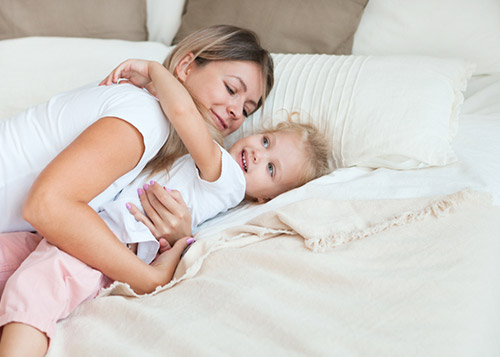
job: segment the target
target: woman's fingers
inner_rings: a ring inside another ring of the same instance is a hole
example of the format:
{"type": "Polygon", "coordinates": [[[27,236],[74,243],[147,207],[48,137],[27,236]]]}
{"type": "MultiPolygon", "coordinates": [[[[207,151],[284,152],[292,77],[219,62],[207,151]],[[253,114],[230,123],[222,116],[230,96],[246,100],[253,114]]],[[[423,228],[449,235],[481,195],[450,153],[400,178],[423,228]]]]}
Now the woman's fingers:
{"type": "Polygon", "coordinates": [[[138,193],[144,213],[131,204],[128,205],[130,213],[133,214],[136,220],[146,225],[156,239],[165,238],[172,246],[180,237],[192,236],[191,223],[191,214],[181,195],[178,191],[172,191],[165,189],[160,185],[153,181],[146,185],[142,188],[138,189],[138,193]]]}
{"type": "Polygon", "coordinates": [[[155,228],[155,232],[152,232],[158,240],[162,235],[157,235],[159,231],[157,228],[162,225],[163,219],[159,215],[155,208],[152,206],[150,196],[147,192],[146,188],[139,188],[138,193],[141,203],[143,209],[146,215],[152,224],[155,228]]]}
{"type": "Polygon", "coordinates": [[[128,202],[127,207],[129,211],[134,217],[137,221],[142,223],[150,230],[152,234],[156,237],[157,232],[155,226],[147,216],[133,204],[128,202]]]}
{"type": "Polygon", "coordinates": [[[146,212],[158,231],[161,233],[161,237],[167,238],[172,245],[178,238],[191,235],[191,214],[187,206],[181,196],[179,192],[165,189],[160,185],[151,181],[149,186],[146,190],[148,198],[149,209],[152,211],[152,217],[146,212]]]}

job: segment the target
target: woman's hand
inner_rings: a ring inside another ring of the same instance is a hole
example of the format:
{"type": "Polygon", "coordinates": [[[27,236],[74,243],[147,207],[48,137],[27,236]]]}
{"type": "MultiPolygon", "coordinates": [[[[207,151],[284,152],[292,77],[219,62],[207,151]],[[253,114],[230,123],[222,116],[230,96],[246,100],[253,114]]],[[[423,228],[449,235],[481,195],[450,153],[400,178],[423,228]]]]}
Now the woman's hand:
{"type": "Polygon", "coordinates": [[[149,70],[149,65],[152,61],[136,59],[130,59],[123,62],[114,69],[99,85],[107,85],[116,84],[121,79],[120,83],[130,83],[140,88],[146,88],[151,94],[156,95],[156,91],[152,85],[149,70]]]}
{"type": "Polygon", "coordinates": [[[173,246],[176,241],[180,238],[192,235],[191,224],[191,214],[180,193],[175,190],[169,190],[154,182],[144,190],[141,189],[140,200],[146,216],[136,207],[131,203],[129,212],[134,216],[136,220],[145,224],[158,241],[162,238],[166,239],[169,244],[173,246]]]}

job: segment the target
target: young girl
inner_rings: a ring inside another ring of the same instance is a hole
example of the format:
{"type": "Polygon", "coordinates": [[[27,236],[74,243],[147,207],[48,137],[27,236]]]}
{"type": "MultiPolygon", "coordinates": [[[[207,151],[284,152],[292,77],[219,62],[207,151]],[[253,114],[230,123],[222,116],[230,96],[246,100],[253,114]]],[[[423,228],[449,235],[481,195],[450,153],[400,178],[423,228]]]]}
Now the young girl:
{"type": "MultiPolygon", "coordinates": [[[[171,175],[165,176],[162,170],[152,177],[150,172],[137,178],[134,184],[125,189],[116,200],[104,207],[101,216],[121,239],[128,237],[128,244],[134,239],[138,242],[141,235],[146,239],[156,243],[148,229],[141,223],[136,221],[129,215],[124,213],[124,206],[130,207],[130,202],[140,205],[133,187],[139,187],[144,183],[157,181],[163,185],[180,191],[191,211],[193,228],[204,221],[238,204],[244,196],[262,202],[270,199],[285,191],[299,186],[312,179],[325,174],[328,170],[328,149],[325,140],[312,126],[295,123],[290,120],[273,129],[240,140],[231,147],[228,153],[213,142],[207,130],[202,131],[203,126],[195,124],[202,119],[188,102],[181,105],[188,113],[176,116],[172,122],[178,133],[185,141],[191,155],[177,160],[171,170],[171,175]],[[204,168],[209,168],[213,172],[211,177],[204,173],[204,168]],[[205,155],[197,160],[195,152],[205,155]],[[197,127],[197,132],[193,131],[191,127],[197,127]]],[[[102,83],[109,84],[124,76],[137,86],[152,85],[155,89],[166,114],[173,105],[168,101],[175,100],[169,93],[177,85],[172,75],[157,63],[138,60],[128,60],[116,68],[102,83]]],[[[150,256],[154,256],[159,247],[154,243],[150,249],[150,256]]],[[[169,239],[171,245],[176,239],[169,239]]],[[[139,188],[140,195],[144,192],[139,188]]]]}
{"type": "MultiPolygon", "coordinates": [[[[101,205],[112,200],[121,189],[130,183],[164,144],[170,129],[157,100],[143,90],[127,85],[104,87],[90,87],[56,96],[47,102],[9,119],[0,122],[0,140],[2,147],[0,158],[0,232],[20,230],[37,230],[47,241],[100,271],[111,279],[126,282],[138,293],[147,293],[171,280],[167,255],[163,254],[151,265],[146,264],[121,243],[96,212],[101,205]]],[[[167,60],[166,65],[171,71],[179,69],[182,58],[193,55],[204,65],[193,66],[182,83],[212,114],[211,119],[224,135],[237,129],[244,119],[243,106],[253,103],[260,105],[271,88],[273,80],[272,61],[268,52],[262,49],[253,33],[231,26],[214,26],[194,33],[179,43],[167,60]],[[235,94],[227,90],[227,82],[236,77],[246,86],[235,94]]],[[[48,346],[45,334],[15,323],[4,327],[3,336],[13,333],[23,340],[36,345],[44,352],[48,346]]],[[[22,354],[22,350],[17,348],[16,353],[22,354]]],[[[161,166],[161,160],[153,164],[161,166]]],[[[186,245],[186,239],[178,241],[186,245]]],[[[17,341],[6,337],[5,341],[17,341]]],[[[44,283],[35,278],[35,283],[44,283]]],[[[26,343],[20,346],[33,347],[26,343]]]]}
{"type": "MultiPolygon", "coordinates": [[[[118,67],[118,72],[123,68],[139,74],[130,80],[139,85],[146,85],[151,75],[154,89],[167,116],[192,155],[184,156],[174,162],[169,161],[170,173],[166,179],[164,169],[156,172],[145,171],[149,175],[154,174],[154,178],[175,186],[184,194],[195,218],[201,222],[240,202],[245,194],[249,198],[264,201],[328,172],[328,144],[312,126],[293,123],[283,123],[274,130],[244,138],[236,142],[228,152],[212,140],[208,128],[202,125],[203,119],[188,93],[174,76],[158,63],[134,60],[126,62],[118,67]]],[[[67,316],[73,308],[86,299],[93,297],[100,287],[109,282],[101,273],[42,241],[7,282],[0,306],[0,324],[22,322],[26,327],[42,331],[48,338],[53,335],[56,321],[67,316]],[[30,301],[27,297],[32,290],[35,280],[43,300],[30,301]],[[59,276],[62,285],[67,280],[72,282],[71,287],[57,289],[55,294],[53,286],[59,276]],[[20,304],[22,300],[28,300],[27,307],[20,304]],[[49,276],[51,281],[44,281],[49,276]],[[61,306],[68,307],[61,311],[61,306]]],[[[104,205],[100,215],[123,242],[133,245],[140,242],[136,254],[148,264],[157,256],[159,244],[143,225],[134,221],[125,208],[125,202],[133,196],[129,185],[114,202],[104,205]]],[[[169,257],[165,265],[171,277],[180,258],[180,250],[192,241],[188,240],[181,244],[176,244],[162,259],[169,257]]],[[[21,341],[16,334],[10,333],[8,339],[21,341]]],[[[185,74],[180,72],[180,79],[185,74]]]]}
{"type": "MultiPolygon", "coordinates": [[[[0,141],[2,145],[0,158],[0,232],[36,230],[49,242],[71,254],[115,280],[126,282],[138,293],[147,293],[168,282],[169,276],[160,267],[145,264],[122,245],[96,212],[105,203],[110,201],[141,172],[146,163],[160,150],[151,167],[160,167],[166,141],[171,129],[157,100],[145,91],[130,85],[114,86],[92,86],[56,96],[47,102],[9,119],[0,122],[0,141]]],[[[181,82],[211,113],[211,119],[223,135],[236,130],[244,119],[243,109],[254,110],[253,103],[260,105],[272,87],[272,61],[268,52],[261,48],[253,33],[231,26],[215,26],[194,33],[178,44],[165,63],[171,71],[177,72],[193,54],[200,65],[192,66],[181,82]],[[240,86],[233,94],[226,88],[236,78],[240,78],[245,87],[240,86]]],[[[169,143],[175,140],[175,134],[169,136],[169,143]]]]}

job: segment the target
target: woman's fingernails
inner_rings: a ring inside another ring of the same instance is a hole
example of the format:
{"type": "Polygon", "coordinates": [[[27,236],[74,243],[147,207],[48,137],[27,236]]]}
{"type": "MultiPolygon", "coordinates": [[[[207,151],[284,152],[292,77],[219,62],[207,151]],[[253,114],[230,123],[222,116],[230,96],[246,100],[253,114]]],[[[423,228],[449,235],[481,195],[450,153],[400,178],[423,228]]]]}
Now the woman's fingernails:
{"type": "Polygon", "coordinates": [[[129,211],[131,208],[131,204],[127,202],[126,205],[126,207],[129,211]]]}
{"type": "Polygon", "coordinates": [[[163,187],[167,192],[171,192],[171,189],[167,188],[168,187],[163,187]]]}
{"type": "Polygon", "coordinates": [[[149,185],[148,184],[144,184],[143,188],[145,189],[143,190],[147,190],[149,187],[149,185]]]}
{"type": "Polygon", "coordinates": [[[141,196],[144,192],[140,187],[138,190],[137,188],[138,195],[141,196]]]}
{"type": "Polygon", "coordinates": [[[153,180],[150,181],[150,186],[153,186],[155,183],[155,181],[153,180]]]}
{"type": "Polygon", "coordinates": [[[189,238],[189,240],[188,238],[186,242],[187,244],[188,245],[189,245],[193,243],[195,241],[194,238],[189,238]]]}

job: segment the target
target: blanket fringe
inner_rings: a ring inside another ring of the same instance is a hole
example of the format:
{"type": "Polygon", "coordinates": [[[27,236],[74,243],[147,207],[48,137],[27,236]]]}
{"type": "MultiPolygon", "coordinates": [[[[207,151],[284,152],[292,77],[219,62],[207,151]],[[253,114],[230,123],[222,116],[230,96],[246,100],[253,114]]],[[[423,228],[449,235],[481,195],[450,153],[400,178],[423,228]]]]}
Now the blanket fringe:
{"type": "Polygon", "coordinates": [[[485,193],[465,189],[449,195],[442,197],[430,202],[426,207],[416,210],[404,212],[400,214],[375,223],[371,226],[363,230],[352,232],[336,232],[330,235],[325,235],[313,237],[305,240],[305,246],[309,249],[315,252],[323,252],[329,249],[334,248],[352,241],[367,237],[384,231],[396,226],[401,226],[421,221],[429,217],[440,218],[448,215],[454,212],[465,202],[475,201],[478,202],[491,202],[491,196],[485,193]]]}

